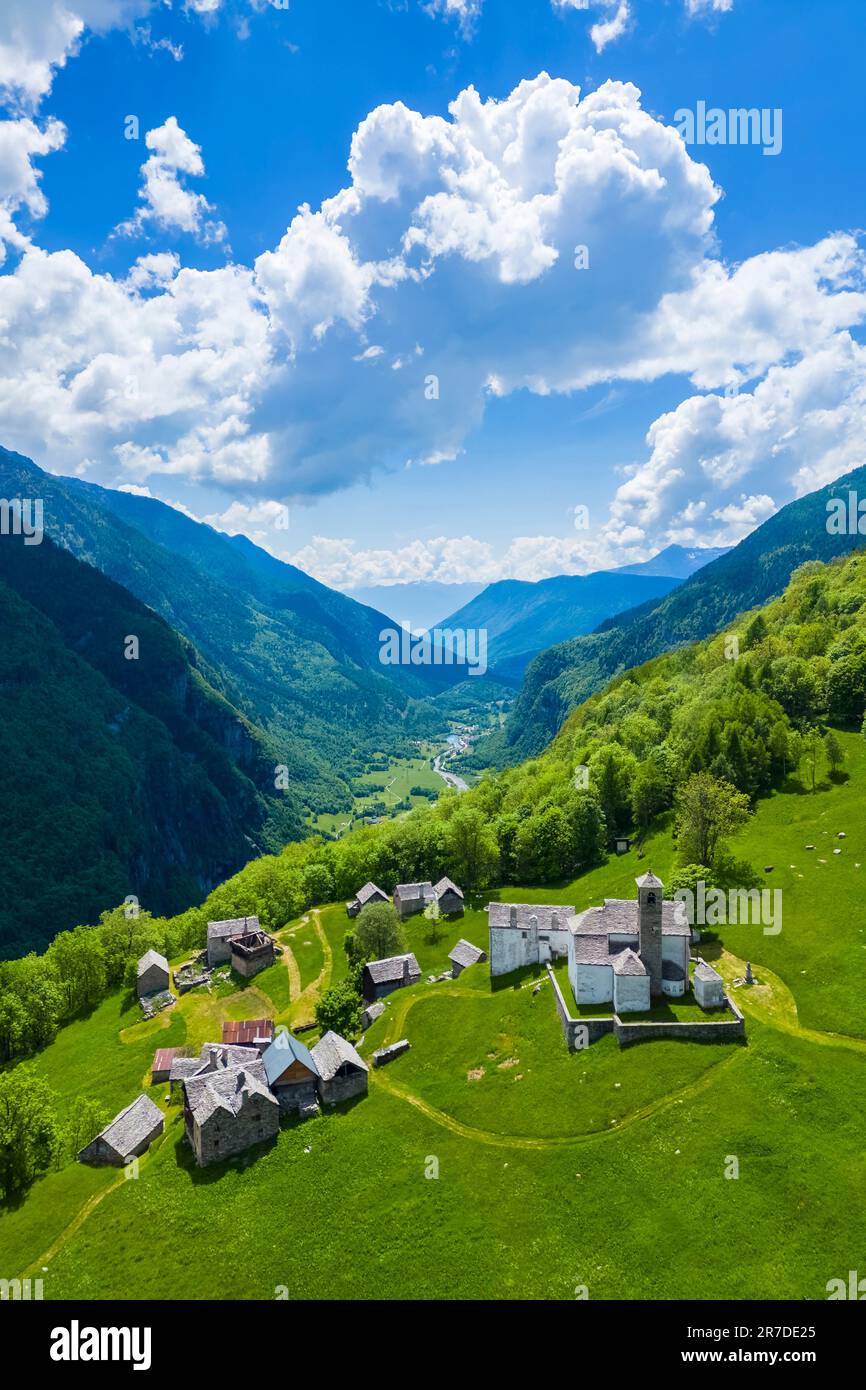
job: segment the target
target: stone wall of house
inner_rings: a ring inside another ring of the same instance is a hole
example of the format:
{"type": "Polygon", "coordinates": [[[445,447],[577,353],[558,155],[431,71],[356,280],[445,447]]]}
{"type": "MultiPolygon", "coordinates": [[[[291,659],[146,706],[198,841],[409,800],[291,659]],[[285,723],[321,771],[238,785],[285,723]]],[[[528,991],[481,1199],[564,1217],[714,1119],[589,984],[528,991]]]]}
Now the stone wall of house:
{"type": "Polygon", "coordinates": [[[262,1097],[256,1096],[249,1099],[239,1114],[230,1119],[221,1113],[213,1114],[203,1127],[192,1125],[192,1142],[198,1164],[204,1166],[225,1160],[275,1136],[279,1129],[279,1108],[262,1097]]]}
{"type": "Polygon", "coordinates": [[[170,987],[169,972],[157,963],[153,963],[138,977],[137,984],[138,997],[143,997],[166,990],[170,987]]]}
{"type": "Polygon", "coordinates": [[[231,962],[231,938],[220,937],[222,938],[209,938],[207,945],[207,960],[210,967],[231,962]]]}
{"type": "Polygon", "coordinates": [[[336,1076],[331,1081],[319,1080],[319,1092],[321,1100],[326,1104],[332,1105],[341,1103],[360,1095],[366,1095],[368,1090],[368,1073],[359,1071],[346,1076],[336,1076]]]}
{"type": "Polygon", "coordinates": [[[276,1088],[274,1093],[279,1104],[279,1111],[284,1114],[296,1114],[310,1106],[315,1106],[318,1101],[316,1084],[312,1079],[308,1082],[287,1086],[281,1086],[276,1088]]]}

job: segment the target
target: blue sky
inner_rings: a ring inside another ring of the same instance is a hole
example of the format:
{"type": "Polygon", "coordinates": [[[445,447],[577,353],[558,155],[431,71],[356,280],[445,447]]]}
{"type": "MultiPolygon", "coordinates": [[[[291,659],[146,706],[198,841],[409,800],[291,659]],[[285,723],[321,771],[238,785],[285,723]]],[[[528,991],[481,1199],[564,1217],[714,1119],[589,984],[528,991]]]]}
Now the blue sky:
{"type": "Polygon", "coordinates": [[[135,0],[69,0],[80,32],[59,35],[55,0],[9,0],[0,23],[0,77],[8,102],[0,142],[0,203],[9,228],[0,279],[2,441],[55,470],[145,490],[255,539],[340,587],[421,579],[535,578],[643,558],[669,542],[730,544],[791,497],[861,462],[866,374],[860,346],[866,299],[858,230],[863,224],[864,43],[861,7],[852,0],[589,0],[442,0],[436,13],[416,0],[292,0],[287,10],[263,0],[196,0],[186,8],[135,0]],[[781,110],[783,146],[775,157],[748,143],[684,148],[672,131],[678,110],[707,107],[781,110]],[[620,16],[625,31],[603,46],[590,28],[620,16]],[[449,104],[471,86],[485,104],[449,115],[449,104]],[[584,232],[591,237],[587,271],[569,265],[584,232]],[[440,377],[441,399],[424,399],[428,371],[440,377]],[[590,527],[575,529],[575,506],[589,507],[590,527]],[[520,90],[544,72],[563,83],[520,90]],[[128,115],[138,119],[139,139],[123,138],[128,115]],[[141,197],[149,159],[152,196],[141,197]]]}

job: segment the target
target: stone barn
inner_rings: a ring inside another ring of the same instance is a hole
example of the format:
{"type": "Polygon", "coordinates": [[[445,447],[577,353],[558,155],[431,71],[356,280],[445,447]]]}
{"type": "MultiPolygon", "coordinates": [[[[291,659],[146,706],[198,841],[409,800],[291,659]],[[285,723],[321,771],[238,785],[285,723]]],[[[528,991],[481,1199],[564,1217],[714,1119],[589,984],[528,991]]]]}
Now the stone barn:
{"type": "Polygon", "coordinates": [[[693,973],[694,992],[696,1000],[703,1009],[724,1008],[727,1003],[723,978],[719,973],[704,961],[700,960],[693,973]]]}
{"type": "Polygon", "coordinates": [[[208,922],[207,931],[207,962],[209,967],[229,963],[231,958],[231,943],[232,939],[260,931],[260,923],[257,915],[242,918],[208,922]]]}
{"type": "Polygon", "coordinates": [[[568,924],[575,911],[574,907],[555,905],[492,903],[488,905],[490,976],[498,976],[529,965],[544,964],[550,960],[567,957],[569,936],[568,924]]]}
{"type": "Polygon", "coordinates": [[[152,1084],[156,1084],[169,1081],[172,1065],[178,1052],[178,1048],[163,1048],[156,1051],[153,1060],[151,1071],[151,1078],[152,1084]]]}
{"type": "Polygon", "coordinates": [[[139,960],[137,964],[137,993],[139,998],[145,998],[151,995],[163,992],[170,988],[170,973],[167,958],[151,948],[139,960]]]}
{"type": "Polygon", "coordinates": [[[230,962],[232,970],[245,978],[251,978],[273,965],[275,958],[274,942],[266,932],[259,930],[230,939],[230,962]]]}
{"type": "Polygon", "coordinates": [[[269,1089],[266,1074],[260,1059],[244,1049],[245,1059],[240,1065],[226,1066],[187,1078],[184,1082],[185,1103],[184,1108],[185,1135],[193,1150],[198,1165],[203,1166],[222,1161],[276,1136],[279,1129],[279,1106],[269,1089]]]}
{"type": "Polygon", "coordinates": [[[434,894],[438,903],[441,915],[449,916],[459,916],[464,914],[465,906],[463,891],[447,877],[443,877],[434,886],[434,894]]]}
{"type": "Polygon", "coordinates": [[[423,912],[431,902],[437,900],[432,883],[428,881],[418,883],[400,884],[395,887],[393,898],[393,904],[401,920],[423,912]]]}
{"type": "Polygon", "coordinates": [[[364,968],[362,981],[363,997],[367,1003],[383,998],[395,990],[416,983],[421,979],[422,973],[414,953],[407,954],[370,962],[364,968]]]}
{"type": "Polygon", "coordinates": [[[154,1139],[164,1132],[164,1114],[149,1097],[142,1093],[127,1107],[119,1113],[99,1135],[78,1153],[79,1161],[97,1166],[111,1165],[121,1166],[146,1151],[154,1139]]]}
{"type": "Polygon", "coordinates": [[[318,1087],[320,1078],[316,1064],[309,1049],[288,1031],[279,1033],[263,1055],[262,1061],[270,1088],[277,1100],[281,1111],[285,1113],[296,1113],[304,1116],[315,1113],[318,1107],[318,1087]]]}
{"type": "Polygon", "coordinates": [[[368,1067],[353,1046],[346,1040],[332,1031],[328,1031],[312,1049],[311,1054],[319,1073],[319,1094],[323,1103],[332,1105],[366,1094],[368,1089],[368,1067]]]}
{"type": "Polygon", "coordinates": [[[373,881],[368,881],[358,892],[354,898],[346,904],[347,915],[352,918],[357,917],[361,910],[370,903],[388,902],[388,896],[373,881]]]}
{"type": "Polygon", "coordinates": [[[462,971],[470,966],[487,960],[487,953],[464,939],[460,939],[450,953],[448,958],[452,963],[452,978],[458,978],[462,971]]]}

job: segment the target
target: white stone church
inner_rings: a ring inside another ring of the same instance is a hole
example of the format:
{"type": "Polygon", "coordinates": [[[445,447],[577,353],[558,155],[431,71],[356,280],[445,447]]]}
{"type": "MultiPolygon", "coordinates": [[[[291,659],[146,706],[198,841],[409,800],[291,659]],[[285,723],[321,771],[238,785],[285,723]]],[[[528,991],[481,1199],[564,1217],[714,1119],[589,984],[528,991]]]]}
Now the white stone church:
{"type": "Polygon", "coordinates": [[[655,996],[683,996],[687,990],[691,931],[683,903],[663,900],[663,883],[650,871],[636,881],[638,892],[636,899],[606,899],[603,905],[577,913],[573,907],[526,904],[491,904],[489,908],[491,975],[503,974],[518,967],[567,956],[569,978],[577,1005],[612,1004],[617,1014],[648,1011],[655,996]]]}

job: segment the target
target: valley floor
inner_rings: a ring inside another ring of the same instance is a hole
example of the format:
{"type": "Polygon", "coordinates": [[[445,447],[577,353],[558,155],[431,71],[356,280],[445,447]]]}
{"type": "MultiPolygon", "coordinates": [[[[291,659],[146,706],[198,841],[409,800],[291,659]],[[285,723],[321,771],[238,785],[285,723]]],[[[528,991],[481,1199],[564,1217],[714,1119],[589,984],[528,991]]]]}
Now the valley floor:
{"type": "MultiPolygon", "coordinates": [[[[807,795],[792,788],[763,803],[733,849],[783,892],[784,930],[776,937],[748,925],[722,929],[700,946],[731,983],[751,960],[758,984],[734,992],[749,1026],[745,1044],[650,1043],[623,1050],[608,1036],[581,1053],[566,1053],[545,972],[529,970],[492,986],[485,966],[472,967],[457,980],[428,984],[458,936],[486,945],[485,896],[457,923],[409,922],[408,936],[425,974],[421,983],[394,996],[361,1045],[362,1054],[405,1035],[412,1051],[371,1076],[368,1099],[283,1130],[274,1144],[221,1167],[198,1171],[183,1140],[180,1108],[168,1107],[166,1133],[141,1162],[139,1179],[73,1165],[39,1182],[21,1207],[0,1219],[1,1272],[43,1278],[46,1298],[274,1298],[282,1288],[293,1298],[574,1298],[582,1285],[593,1299],[675,1298],[824,1299],[827,1282],[862,1266],[866,1239],[866,1126],[861,1103],[866,1075],[866,922],[862,902],[866,839],[862,805],[866,744],[846,737],[847,779],[807,795]]],[[[310,1019],[318,992],[345,972],[345,910],[340,904],[310,913],[281,932],[282,960],[243,989],[229,981],[215,993],[186,995],[174,1009],[147,1024],[118,995],[68,1029],[30,1065],[60,1093],[97,1095],[113,1113],[147,1083],[153,1049],[218,1038],[221,1019],[270,1015],[291,1025],[310,1019]]],[[[570,885],[502,891],[507,899],[587,904],[632,893],[634,877],[649,866],[664,879],[674,862],[670,833],[659,832],[639,856],[633,851],[570,885]]],[[[162,1103],[166,1087],[148,1090],[162,1103]]]]}

